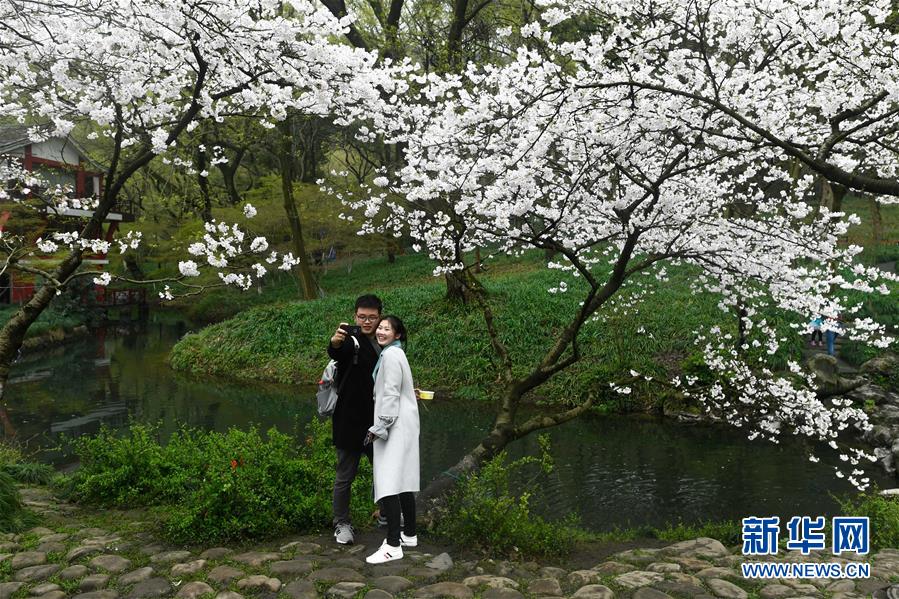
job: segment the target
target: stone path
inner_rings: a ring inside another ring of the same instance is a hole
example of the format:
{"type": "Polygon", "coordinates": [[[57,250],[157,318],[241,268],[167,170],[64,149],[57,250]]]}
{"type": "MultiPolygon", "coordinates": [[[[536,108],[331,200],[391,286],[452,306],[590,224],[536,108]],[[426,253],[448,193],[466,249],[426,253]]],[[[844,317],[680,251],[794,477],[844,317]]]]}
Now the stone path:
{"type": "MultiPolygon", "coordinates": [[[[557,599],[664,598],[749,599],[899,597],[899,564],[899,550],[887,549],[868,557],[872,578],[857,580],[806,579],[757,581],[741,578],[739,564],[744,560],[736,548],[729,548],[714,539],[699,538],[659,548],[632,549],[599,559],[591,567],[560,567],[529,561],[497,561],[460,555],[455,550],[424,543],[399,561],[372,567],[363,560],[383,538],[377,529],[360,533],[354,546],[337,546],[329,534],[300,536],[251,546],[182,548],[165,545],[149,532],[150,525],[116,512],[104,529],[90,526],[90,520],[68,506],[54,501],[46,491],[26,491],[26,502],[47,514],[47,525],[19,534],[0,535],[0,599],[39,597],[45,599],[145,599],[173,597],[187,599],[373,599],[449,597],[455,599],[557,599]]],[[[802,557],[798,552],[780,552],[780,561],[849,562],[823,554],[802,557]]],[[[577,563],[585,563],[585,555],[579,555],[577,563]]]]}

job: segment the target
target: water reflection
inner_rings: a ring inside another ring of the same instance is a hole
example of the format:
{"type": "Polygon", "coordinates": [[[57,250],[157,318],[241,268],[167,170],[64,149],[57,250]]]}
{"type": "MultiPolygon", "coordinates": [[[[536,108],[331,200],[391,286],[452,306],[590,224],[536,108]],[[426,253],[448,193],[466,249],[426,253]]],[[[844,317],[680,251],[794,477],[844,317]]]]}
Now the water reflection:
{"type": "MultiPolygon", "coordinates": [[[[737,432],[716,427],[688,426],[651,418],[605,417],[578,420],[550,430],[556,469],[534,489],[534,506],[548,517],[559,517],[576,510],[584,525],[595,530],[608,530],[617,526],[658,525],[677,520],[691,522],[758,515],[835,515],[838,509],[830,494],[850,491],[850,486],[832,475],[833,456],[827,454],[819,465],[808,462],[799,441],[778,446],[745,440],[737,432]]],[[[14,367],[7,397],[9,420],[0,419],[4,431],[48,449],[42,458],[62,466],[73,458],[58,448],[62,434],[70,437],[97,432],[102,422],[115,428],[126,427],[130,419],[159,423],[165,435],[186,424],[221,431],[254,423],[265,429],[274,426],[288,433],[315,416],[314,387],[234,383],[188,377],[172,371],[164,362],[170,348],[188,329],[184,322],[168,322],[158,317],[139,328],[110,328],[94,338],[22,358],[14,367]]],[[[422,411],[421,459],[423,480],[428,480],[452,465],[485,434],[491,419],[487,407],[436,400],[422,411]]],[[[537,453],[536,437],[527,438],[510,447],[511,457],[537,453]]],[[[895,485],[874,468],[869,475],[883,487],[895,485]]]]}

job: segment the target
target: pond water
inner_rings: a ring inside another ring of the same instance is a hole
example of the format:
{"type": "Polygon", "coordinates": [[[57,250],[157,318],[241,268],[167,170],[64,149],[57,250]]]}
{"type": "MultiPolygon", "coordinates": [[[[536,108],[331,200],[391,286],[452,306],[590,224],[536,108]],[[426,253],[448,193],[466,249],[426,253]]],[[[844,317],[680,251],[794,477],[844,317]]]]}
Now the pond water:
{"type": "MultiPolygon", "coordinates": [[[[577,512],[584,526],[599,532],[619,527],[741,518],[750,515],[835,515],[840,513],[832,495],[851,491],[849,484],[832,475],[837,456],[821,450],[821,463],[811,464],[805,456],[805,447],[797,440],[775,445],[758,441],[750,442],[734,430],[716,426],[686,425],[659,418],[619,416],[594,417],[573,421],[550,431],[556,469],[530,488],[536,509],[550,517],[577,512]]],[[[94,337],[23,357],[14,366],[7,395],[9,419],[3,431],[44,449],[40,458],[64,468],[74,460],[60,448],[60,438],[97,432],[101,424],[124,428],[130,420],[160,423],[163,432],[171,432],[184,424],[222,431],[255,423],[264,429],[273,426],[288,431],[316,416],[313,386],[247,384],[189,377],[173,371],[164,363],[169,349],[187,330],[186,324],[155,317],[140,326],[108,327],[94,337]]],[[[422,476],[424,482],[455,463],[487,430],[492,419],[487,406],[437,399],[422,414],[422,476]]],[[[536,436],[514,443],[509,452],[515,457],[538,451],[536,436]]],[[[873,465],[867,474],[883,488],[897,485],[873,465]]]]}

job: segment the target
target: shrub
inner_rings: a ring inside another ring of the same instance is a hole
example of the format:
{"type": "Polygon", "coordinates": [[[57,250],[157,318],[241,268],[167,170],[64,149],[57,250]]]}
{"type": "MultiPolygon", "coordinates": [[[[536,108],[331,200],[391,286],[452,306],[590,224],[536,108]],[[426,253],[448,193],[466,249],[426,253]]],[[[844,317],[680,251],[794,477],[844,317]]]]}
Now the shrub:
{"type": "MultiPolygon", "coordinates": [[[[334,474],[334,452],[324,426],[313,420],[311,434],[299,448],[293,437],[271,430],[267,434],[267,440],[262,440],[255,430],[244,432],[232,429],[225,435],[211,437],[205,453],[208,463],[201,480],[172,511],[166,523],[167,537],[178,542],[216,541],[276,535],[298,530],[318,529],[329,524],[332,515],[331,492],[334,474]]],[[[355,520],[364,522],[372,508],[370,475],[363,475],[354,482],[355,520]]]]}
{"type": "Polygon", "coordinates": [[[884,548],[899,547],[899,498],[881,496],[876,491],[860,494],[855,497],[837,498],[843,515],[866,517],[870,518],[869,527],[872,550],[884,548]]]}
{"type": "Polygon", "coordinates": [[[31,462],[22,462],[0,465],[0,469],[18,482],[27,484],[46,485],[50,483],[56,474],[55,470],[49,465],[31,462]]]}
{"type": "MultiPolygon", "coordinates": [[[[86,316],[79,314],[73,314],[64,312],[56,308],[54,303],[54,307],[49,308],[41,313],[37,320],[29,328],[26,334],[26,338],[38,337],[53,331],[66,331],[85,324],[86,320],[86,316]]],[[[17,312],[18,306],[8,306],[0,307],[0,325],[5,323],[17,312]]]]}
{"type": "Polygon", "coordinates": [[[23,462],[24,458],[20,448],[16,445],[0,440],[0,532],[15,532],[33,526],[37,521],[37,517],[23,507],[20,501],[16,481],[32,484],[46,484],[55,473],[51,467],[43,465],[23,462]]]}
{"type": "Polygon", "coordinates": [[[19,500],[18,491],[15,485],[15,481],[6,473],[0,471],[0,530],[5,532],[10,531],[13,527],[13,516],[21,510],[21,504],[19,500]]]}
{"type": "Polygon", "coordinates": [[[874,382],[887,390],[895,393],[899,393],[899,363],[895,363],[888,371],[874,374],[872,378],[874,382]]]}
{"type": "MultiPolygon", "coordinates": [[[[549,522],[531,512],[529,504],[530,493],[526,492],[516,496],[510,491],[510,474],[531,465],[540,464],[538,476],[548,474],[552,469],[552,460],[549,453],[548,437],[542,435],[539,439],[541,450],[540,459],[532,456],[507,463],[507,452],[502,452],[483,466],[481,470],[460,482],[459,487],[450,497],[445,507],[438,516],[434,528],[435,534],[446,537],[456,543],[477,548],[487,553],[502,554],[517,552],[526,555],[564,554],[570,551],[577,540],[586,538],[586,533],[577,528],[577,519],[573,514],[558,522],[549,522]]],[[[532,480],[525,488],[534,488],[537,480],[532,480]]]]}
{"type": "Polygon", "coordinates": [[[23,459],[23,455],[18,447],[6,441],[0,440],[0,467],[10,464],[20,463],[23,459]]]}
{"type": "Polygon", "coordinates": [[[847,339],[845,338],[839,351],[839,357],[852,366],[859,366],[865,362],[880,355],[883,351],[859,341],[847,339]]]}
{"type": "Polygon", "coordinates": [[[192,435],[190,431],[183,431],[173,436],[168,452],[158,441],[156,428],[150,425],[133,424],[124,437],[118,437],[115,431],[104,426],[96,436],[81,436],[74,441],[74,452],[79,456],[81,465],[72,480],[72,500],[106,506],[130,506],[151,505],[173,500],[184,491],[183,485],[188,481],[176,480],[188,470],[196,478],[200,472],[197,462],[180,463],[177,459],[184,455],[174,449],[184,444],[179,442],[192,435]],[[172,483],[182,483],[181,488],[176,488],[172,483]]]}
{"type": "Polygon", "coordinates": [[[0,532],[16,532],[34,525],[38,519],[31,512],[27,511],[21,503],[14,479],[7,473],[0,471],[0,532]]]}
{"type": "MultiPolygon", "coordinates": [[[[335,457],[328,424],[315,420],[309,424],[305,435],[293,436],[272,429],[262,436],[255,427],[245,431],[231,429],[225,433],[184,429],[174,434],[164,446],[158,440],[158,430],[145,425],[133,424],[125,436],[119,437],[107,428],[94,437],[76,440],[76,450],[83,464],[72,478],[72,497],[81,502],[122,507],[139,506],[165,506],[159,510],[164,534],[172,541],[186,543],[239,540],[320,528],[330,523],[335,457]]],[[[352,515],[357,522],[365,522],[371,511],[371,471],[367,463],[361,467],[353,488],[352,515]]]]}

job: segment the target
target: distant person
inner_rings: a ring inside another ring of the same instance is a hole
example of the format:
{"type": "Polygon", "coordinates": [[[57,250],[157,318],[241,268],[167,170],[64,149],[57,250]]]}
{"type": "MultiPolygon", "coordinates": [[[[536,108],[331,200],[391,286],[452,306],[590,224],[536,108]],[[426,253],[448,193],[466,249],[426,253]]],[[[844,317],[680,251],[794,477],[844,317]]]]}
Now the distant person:
{"type": "Polygon", "coordinates": [[[833,321],[825,332],[825,336],[828,355],[835,356],[835,341],[838,335],[843,331],[840,323],[841,319],[840,315],[836,315],[833,319],[833,321]]]}
{"type": "Polygon", "coordinates": [[[375,330],[381,317],[382,303],[376,295],[362,295],[356,300],[354,319],[356,324],[354,328],[345,323],[340,324],[331,339],[328,348],[328,355],[338,362],[336,380],[340,390],[332,419],[332,433],[337,459],[333,496],[333,523],[335,527],[335,538],[338,544],[353,544],[354,532],[350,519],[351,486],[357,474],[359,463],[363,454],[372,462],[372,446],[363,444],[367,431],[372,427],[374,411],[373,394],[374,384],[372,374],[381,350],[375,339],[375,330]],[[356,343],[346,338],[352,334],[360,348],[356,352],[356,343]]]}
{"type": "Polygon", "coordinates": [[[823,336],[821,328],[823,321],[822,316],[818,316],[812,320],[810,324],[812,329],[811,338],[811,345],[820,347],[823,346],[823,336]]]}
{"type": "Polygon", "coordinates": [[[378,550],[366,558],[367,563],[378,564],[403,558],[402,546],[417,547],[415,493],[420,490],[419,436],[420,428],[418,408],[411,370],[401,343],[407,340],[406,328],[400,319],[394,316],[384,316],[378,325],[376,333],[377,341],[383,348],[374,371],[374,423],[365,438],[365,445],[371,443],[374,449],[374,483],[375,497],[387,519],[387,537],[378,550]]]}

